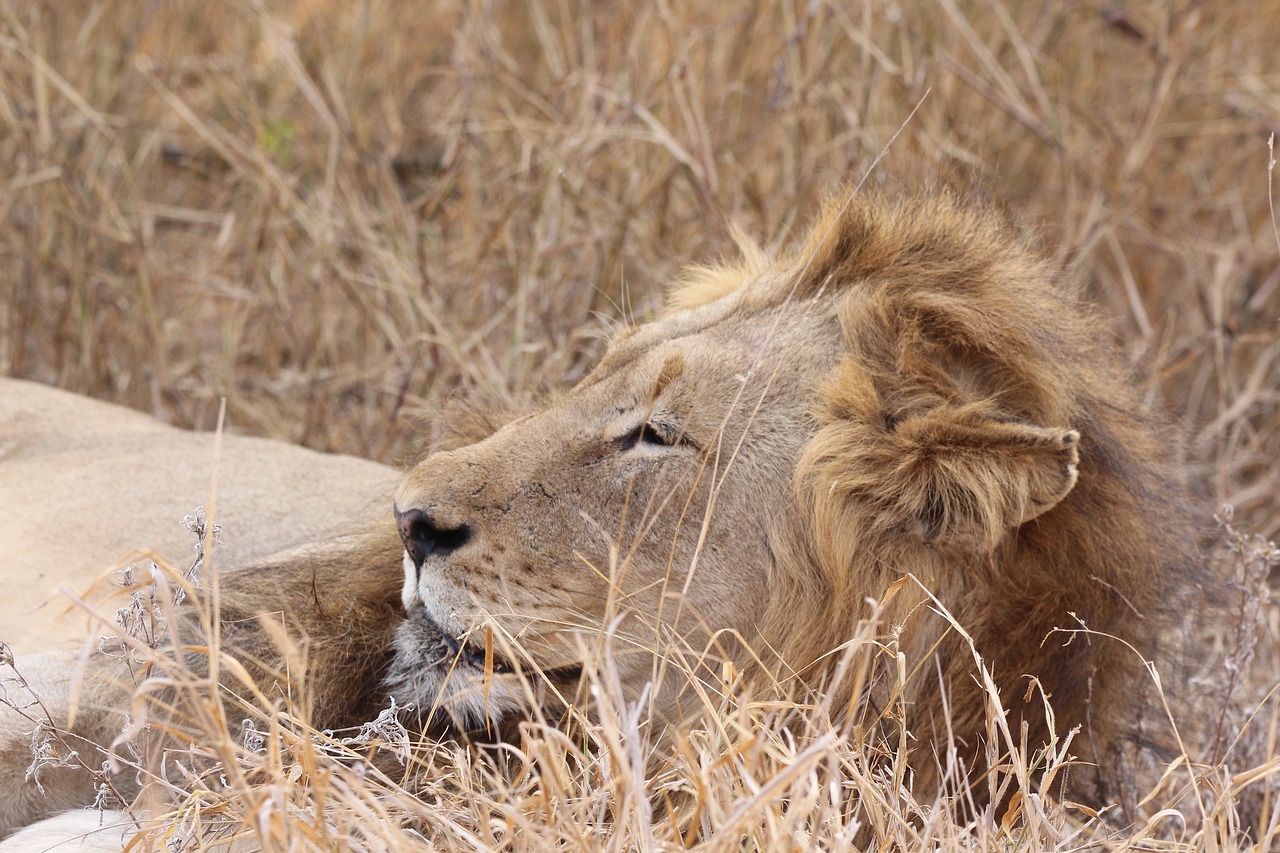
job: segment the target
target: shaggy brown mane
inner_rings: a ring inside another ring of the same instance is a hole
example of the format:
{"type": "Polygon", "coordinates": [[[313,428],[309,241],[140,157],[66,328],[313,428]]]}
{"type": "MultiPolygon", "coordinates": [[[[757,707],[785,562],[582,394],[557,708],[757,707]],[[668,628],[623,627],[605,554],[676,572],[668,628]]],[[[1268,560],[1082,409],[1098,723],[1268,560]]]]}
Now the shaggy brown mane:
{"type": "MultiPolygon", "coordinates": [[[[1144,716],[1150,685],[1138,654],[1151,659],[1169,638],[1199,580],[1192,505],[1175,456],[1176,443],[1102,346],[1108,335],[1040,257],[1025,248],[1001,215],[968,207],[946,193],[894,202],[868,196],[838,197],[828,203],[799,250],[770,261],[752,249],[741,263],[693,271],[673,295],[672,305],[687,308],[739,290],[740,310],[769,310],[793,301],[830,300],[840,319],[847,355],[821,383],[815,415],[819,427],[807,445],[796,476],[798,498],[808,523],[773,597],[768,636],[787,638],[783,657],[793,665],[816,661],[851,635],[876,599],[908,573],[919,579],[971,633],[1012,714],[1029,726],[1034,739],[1048,737],[1043,701],[1028,688],[1034,679],[1051,698],[1059,736],[1075,724],[1086,726],[1076,748],[1099,770],[1084,772],[1083,796],[1103,802],[1130,776],[1135,743],[1154,737],[1144,716]],[[791,630],[797,612],[813,614],[803,634],[791,630]],[[1092,636],[1056,633],[1085,626],[1092,636]]],[[[919,730],[957,734],[975,765],[988,699],[979,688],[971,652],[925,604],[920,590],[896,599],[887,621],[906,626],[900,644],[912,661],[937,650],[938,667],[924,667],[907,690],[919,730]]],[[[938,774],[937,756],[922,750],[914,765],[926,784],[938,774]]]]}

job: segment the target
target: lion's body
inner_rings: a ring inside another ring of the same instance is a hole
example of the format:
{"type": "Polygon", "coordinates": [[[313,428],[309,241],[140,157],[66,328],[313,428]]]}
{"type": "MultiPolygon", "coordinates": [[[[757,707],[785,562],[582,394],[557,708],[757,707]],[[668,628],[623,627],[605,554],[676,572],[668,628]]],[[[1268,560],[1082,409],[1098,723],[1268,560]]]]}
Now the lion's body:
{"type": "MultiPolygon", "coordinates": [[[[148,549],[182,569],[190,564],[196,539],[181,520],[213,502],[214,435],[177,430],[141,413],[30,382],[0,377],[0,583],[7,593],[0,597],[0,637],[21,654],[49,650],[86,637],[86,622],[69,597],[56,593],[58,587],[81,594],[109,575],[109,570],[137,549],[148,549]]],[[[224,530],[211,561],[221,566],[242,566],[295,545],[311,543],[364,519],[384,515],[398,476],[394,469],[351,457],[321,454],[279,442],[228,434],[223,437],[217,466],[216,521],[224,530]]]]}
{"type": "MultiPolygon", "coordinates": [[[[753,250],[741,266],[698,272],[676,292],[666,316],[618,335],[598,368],[563,397],[470,446],[430,457],[406,477],[395,502],[406,554],[401,615],[392,615],[398,547],[388,519],[357,537],[264,563],[225,587],[233,624],[255,611],[283,610],[296,633],[310,637],[309,668],[332,686],[313,699],[313,720],[349,719],[384,691],[467,730],[572,702],[580,678],[606,644],[629,698],[645,697],[657,723],[689,725],[689,697],[662,662],[674,647],[709,684],[729,661],[753,688],[850,690],[831,681],[837,650],[883,602],[881,633],[911,666],[908,681],[875,680],[853,712],[863,721],[903,707],[918,738],[910,760],[920,789],[964,784],[981,767],[991,708],[971,650],[925,596],[928,589],[969,635],[992,674],[1016,740],[1024,723],[1032,744],[1050,736],[1040,692],[1050,694],[1058,734],[1080,724],[1077,752],[1100,767],[1078,773],[1077,789],[1085,799],[1109,799],[1142,728],[1145,678],[1138,655],[1154,656],[1197,579],[1191,516],[1169,440],[1107,354],[1088,315],[998,220],[938,197],[897,204],[861,199],[831,206],[798,252],[772,260],[753,250]],[[939,764],[951,737],[966,767],[945,772],[939,764]],[[388,676],[379,682],[388,642],[395,653],[388,676]],[[1057,634],[1085,624],[1092,636],[1057,634]]],[[[253,656],[271,655],[267,636],[247,628],[223,638],[253,656]]]]}
{"type": "MultiPolygon", "coordinates": [[[[83,596],[107,617],[127,603],[124,597],[108,595],[117,584],[112,569],[136,563],[135,580],[146,582],[148,561],[160,557],[184,571],[194,558],[195,535],[182,524],[183,517],[211,504],[215,436],[178,430],[141,413],[30,382],[0,377],[0,589],[0,637],[19,657],[21,671],[56,714],[67,707],[86,639],[111,632],[107,627],[91,631],[89,614],[58,588],[83,596]]],[[[382,525],[398,475],[395,469],[351,457],[323,454],[271,440],[224,434],[217,459],[216,523],[224,529],[210,556],[210,566],[243,567],[294,546],[304,546],[360,527],[368,532],[360,551],[377,551],[372,541],[380,530],[393,551],[386,565],[395,581],[398,543],[389,525],[382,525]]],[[[84,772],[54,769],[43,772],[49,796],[41,794],[25,779],[32,724],[0,703],[0,835],[38,815],[83,804],[94,792],[84,772]]],[[[86,713],[78,732],[99,744],[114,739],[122,722],[118,716],[86,713]]],[[[277,576],[256,590],[253,575],[242,575],[234,586],[256,592],[260,608],[292,589],[277,576]]],[[[8,680],[0,689],[14,702],[28,701],[25,693],[8,680]]],[[[394,582],[382,598],[395,600],[394,582]]],[[[288,558],[296,566],[304,562],[297,552],[288,558]]],[[[93,686],[81,698],[93,704],[93,686]]],[[[123,696],[111,700],[124,709],[123,696]]]]}

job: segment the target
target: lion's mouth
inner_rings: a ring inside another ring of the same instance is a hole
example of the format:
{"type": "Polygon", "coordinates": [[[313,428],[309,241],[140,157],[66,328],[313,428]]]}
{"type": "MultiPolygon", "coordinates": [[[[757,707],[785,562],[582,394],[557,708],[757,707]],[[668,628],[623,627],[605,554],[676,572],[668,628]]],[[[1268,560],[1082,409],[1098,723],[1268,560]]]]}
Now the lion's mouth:
{"type": "Polygon", "coordinates": [[[422,608],[419,615],[438,638],[449,659],[470,667],[499,674],[515,673],[514,667],[493,648],[478,647],[473,643],[450,634],[432,617],[426,608],[422,608]]]}
{"type": "MultiPolygon", "coordinates": [[[[514,674],[518,669],[506,659],[493,645],[491,639],[486,647],[452,635],[439,624],[424,607],[418,615],[438,638],[443,651],[447,651],[447,658],[467,667],[496,674],[514,674]]],[[[581,677],[582,665],[573,663],[549,668],[538,667],[536,671],[546,678],[558,681],[573,681],[581,677]]]]}

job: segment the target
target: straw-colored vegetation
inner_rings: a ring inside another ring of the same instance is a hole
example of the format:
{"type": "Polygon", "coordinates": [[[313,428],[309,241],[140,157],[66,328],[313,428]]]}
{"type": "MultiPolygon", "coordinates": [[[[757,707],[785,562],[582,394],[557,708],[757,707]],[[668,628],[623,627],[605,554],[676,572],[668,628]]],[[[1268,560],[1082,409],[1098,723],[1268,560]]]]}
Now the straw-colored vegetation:
{"type": "MultiPolygon", "coordinates": [[[[81,0],[0,5],[0,370],[133,405],[180,425],[209,428],[224,396],[232,428],[401,463],[428,449],[455,398],[516,408],[583,375],[613,325],[652,313],[682,265],[730,252],[734,223],[769,246],[789,240],[821,194],[842,178],[895,191],[945,184],[1005,206],[1114,319],[1115,340],[1144,386],[1186,424],[1186,459],[1213,504],[1232,506],[1234,527],[1273,537],[1280,531],[1280,254],[1268,136],[1280,128],[1280,2],[1029,3],[1004,0],[724,3],[401,2],[306,0],[222,4],[81,0]]],[[[387,719],[361,733],[319,733],[282,713],[252,718],[209,700],[202,678],[169,665],[183,714],[204,733],[179,772],[149,792],[147,806],[195,843],[237,832],[270,849],[708,849],[841,849],[854,842],[882,849],[1233,849],[1280,844],[1280,709],[1261,700],[1280,667],[1280,613],[1267,602],[1267,574],[1276,554],[1263,540],[1224,528],[1215,567],[1232,602],[1230,623],[1204,638],[1208,699],[1195,703],[1220,735],[1152,781],[1145,822],[1124,830],[1054,797],[1071,752],[1069,731],[1042,753],[993,721],[992,807],[914,800],[899,761],[872,761],[814,696],[786,706],[727,701],[662,761],[649,760],[645,720],[617,701],[606,657],[597,673],[596,716],[560,730],[531,723],[521,743],[496,755],[406,741],[387,719]],[[392,744],[373,765],[360,760],[378,739],[392,744]]],[[[877,647],[867,638],[848,654],[851,679],[877,647]]]]}

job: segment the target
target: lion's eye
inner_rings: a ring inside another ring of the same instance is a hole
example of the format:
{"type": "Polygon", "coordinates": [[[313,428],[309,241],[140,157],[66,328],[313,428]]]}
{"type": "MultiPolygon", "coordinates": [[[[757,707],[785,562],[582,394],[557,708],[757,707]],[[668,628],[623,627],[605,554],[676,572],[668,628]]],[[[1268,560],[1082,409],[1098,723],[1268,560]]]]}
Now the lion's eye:
{"type": "Polygon", "coordinates": [[[630,450],[640,445],[652,447],[670,447],[677,443],[677,438],[673,431],[665,425],[650,423],[643,423],[621,437],[618,442],[619,449],[623,451],[630,450]]]}

